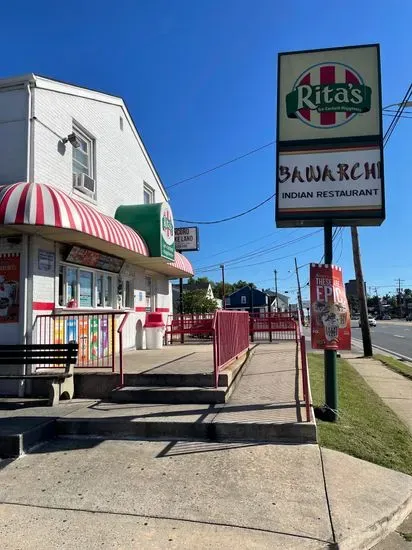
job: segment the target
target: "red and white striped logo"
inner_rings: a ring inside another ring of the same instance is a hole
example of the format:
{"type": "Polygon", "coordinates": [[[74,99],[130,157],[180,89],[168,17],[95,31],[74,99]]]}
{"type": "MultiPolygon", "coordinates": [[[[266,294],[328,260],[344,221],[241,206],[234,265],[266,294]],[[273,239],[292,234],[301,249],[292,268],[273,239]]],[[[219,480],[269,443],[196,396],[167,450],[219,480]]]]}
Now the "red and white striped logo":
{"type": "Polygon", "coordinates": [[[299,76],[294,85],[291,93],[287,94],[286,100],[287,106],[287,114],[289,118],[297,118],[307,125],[317,128],[326,129],[336,127],[348,123],[360,114],[369,111],[371,90],[364,82],[362,78],[356,70],[344,64],[335,62],[328,62],[312,66],[299,76]]]}

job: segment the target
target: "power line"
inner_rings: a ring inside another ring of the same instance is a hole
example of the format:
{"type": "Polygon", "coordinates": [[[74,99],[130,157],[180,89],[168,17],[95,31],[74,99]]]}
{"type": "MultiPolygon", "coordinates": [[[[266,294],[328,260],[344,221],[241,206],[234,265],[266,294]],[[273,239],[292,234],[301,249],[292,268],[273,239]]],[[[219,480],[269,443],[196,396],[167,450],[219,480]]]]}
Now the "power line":
{"type": "Polygon", "coordinates": [[[248,151],[248,152],[233,158],[225,162],[215,166],[202,172],[181,180],[174,183],[169,186],[166,186],[166,189],[170,189],[183,183],[193,180],[202,176],[210,173],[230,164],[242,159],[246,157],[262,150],[273,145],[274,145],[275,141],[274,140],[261,146],[255,149],[248,151]]]}
{"type": "Polygon", "coordinates": [[[406,104],[410,98],[412,94],[412,84],[410,84],[401,103],[400,103],[395,115],[392,120],[384,136],[383,141],[383,146],[385,147],[398,123],[399,119],[403,112],[406,104]]]}
{"type": "Polygon", "coordinates": [[[183,223],[193,224],[200,225],[207,225],[218,224],[233,220],[242,217],[255,210],[267,203],[275,197],[275,193],[274,193],[260,203],[253,207],[247,210],[235,215],[225,218],[219,220],[205,221],[198,221],[188,220],[176,219],[174,220],[183,223]]]}
{"type": "MultiPolygon", "coordinates": [[[[261,247],[255,250],[234,258],[223,260],[217,264],[210,264],[199,267],[198,269],[206,269],[216,267],[222,263],[226,265],[233,264],[231,265],[240,263],[245,260],[257,257],[292,244],[295,244],[312,236],[317,233],[321,232],[321,229],[288,241],[284,241],[276,244],[274,242],[274,246],[266,247],[261,247]]],[[[292,232],[296,232],[298,229],[292,232]]]]}

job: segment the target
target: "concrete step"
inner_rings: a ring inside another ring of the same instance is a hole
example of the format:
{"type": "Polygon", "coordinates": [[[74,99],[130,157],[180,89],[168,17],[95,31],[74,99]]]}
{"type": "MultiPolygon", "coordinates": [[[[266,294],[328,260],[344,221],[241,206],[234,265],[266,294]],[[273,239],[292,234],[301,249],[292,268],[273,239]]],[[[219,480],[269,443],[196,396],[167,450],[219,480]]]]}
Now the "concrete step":
{"type": "Polygon", "coordinates": [[[184,386],[180,387],[156,386],[126,386],[122,388],[111,391],[111,398],[113,402],[122,403],[148,403],[171,404],[212,404],[225,403],[225,399],[227,391],[226,387],[213,388],[193,387],[184,386]]]}
{"type": "Polygon", "coordinates": [[[17,419],[9,419],[9,433],[6,432],[0,433],[0,458],[7,458],[18,457],[29,451],[33,447],[56,436],[56,423],[55,419],[45,419],[45,421],[39,424],[34,421],[32,422],[28,419],[23,418],[20,426],[13,428],[13,424],[17,424],[17,419]]]}
{"type": "Polygon", "coordinates": [[[77,418],[65,417],[57,420],[57,431],[58,435],[67,437],[80,436],[99,437],[109,439],[118,439],[134,437],[143,439],[225,441],[285,443],[316,443],[316,426],[311,423],[245,423],[235,422],[229,423],[216,420],[212,422],[196,422],[170,418],[170,420],[140,420],[136,421],[130,418],[115,417],[103,418],[77,418]]]}
{"type": "MultiPolygon", "coordinates": [[[[214,388],[215,384],[214,375],[213,373],[206,374],[198,373],[186,373],[182,374],[174,373],[158,373],[143,373],[137,374],[129,373],[125,374],[125,384],[129,386],[147,386],[196,387],[214,388]]],[[[221,387],[229,386],[232,379],[232,372],[219,373],[218,385],[221,387]]]]}

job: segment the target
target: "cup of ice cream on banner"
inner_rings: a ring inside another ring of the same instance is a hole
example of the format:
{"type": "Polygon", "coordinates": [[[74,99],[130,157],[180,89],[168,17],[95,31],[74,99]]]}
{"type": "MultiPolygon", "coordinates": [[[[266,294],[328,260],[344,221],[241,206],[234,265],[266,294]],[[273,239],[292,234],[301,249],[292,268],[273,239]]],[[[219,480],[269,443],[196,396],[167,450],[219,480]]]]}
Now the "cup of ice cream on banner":
{"type": "Polygon", "coordinates": [[[347,327],[348,317],[348,309],[345,303],[337,303],[335,304],[334,305],[334,313],[337,315],[339,323],[339,328],[345,328],[347,327]]]}
{"type": "Polygon", "coordinates": [[[339,316],[335,313],[333,305],[322,316],[322,321],[324,329],[325,335],[326,347],[333,349],[338,349],[339,325],[339,316]]]}
{"type": "Polygon", "coordinates": [[[311,304],[312,310],[312,319],[315,323],[315,326],[320,327],[322,326],[322,316],[326,313],[328,312],[329,307],[327,303],[326,302],[316,301],[311,304]]]}

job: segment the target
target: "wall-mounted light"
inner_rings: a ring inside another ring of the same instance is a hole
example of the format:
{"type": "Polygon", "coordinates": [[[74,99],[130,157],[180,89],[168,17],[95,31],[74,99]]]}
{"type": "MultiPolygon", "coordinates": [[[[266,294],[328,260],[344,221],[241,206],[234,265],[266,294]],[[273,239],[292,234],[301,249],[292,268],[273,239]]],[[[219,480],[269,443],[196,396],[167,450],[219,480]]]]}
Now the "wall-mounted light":
{"type": "Polygon", "coordinates": [[[62,143],[66,144],[68,142],[75,148],[79,148],[81,144],[77,137],[75,133],[73,132],[66,137],[62,139],[62,143]]]}

